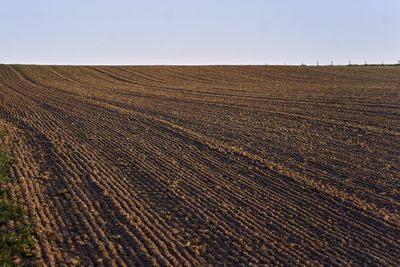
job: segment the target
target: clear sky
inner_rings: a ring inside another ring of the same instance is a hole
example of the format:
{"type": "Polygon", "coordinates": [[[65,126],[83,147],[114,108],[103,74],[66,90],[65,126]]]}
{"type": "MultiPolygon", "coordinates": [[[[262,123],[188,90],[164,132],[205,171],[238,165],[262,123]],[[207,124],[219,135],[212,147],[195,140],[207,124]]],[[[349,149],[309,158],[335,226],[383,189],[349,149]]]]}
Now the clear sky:
{"type": "Polygon", "coordinates": [[[314,64],[317,60],[328,65],[331,59],[336,63],[346,63],[350,60],[355,63],[376,62],[395,63],[400,57],[400,0],[140,0],[0,0],[0,63],[73,64],[264,64],[297,64],[301,63],[314,64]]]}

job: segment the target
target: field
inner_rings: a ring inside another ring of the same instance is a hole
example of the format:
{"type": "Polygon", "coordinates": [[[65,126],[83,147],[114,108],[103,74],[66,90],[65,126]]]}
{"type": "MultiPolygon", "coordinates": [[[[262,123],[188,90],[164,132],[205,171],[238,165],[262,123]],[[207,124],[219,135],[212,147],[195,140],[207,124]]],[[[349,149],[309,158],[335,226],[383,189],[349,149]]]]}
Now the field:
{"type": "Polygon", "coordinates": [[[328,265],[363,264],[385,266],[400,264],[400,66],[295,67],[261,66],[137,66],[133,67],[0,65],[0,117],[4,122],[11,139],[10,148],[14,163],[8,176],[15,182],[11,193],[26,205],[29,217],[37,232],[35,259],[38,264],[49,265],[188,265],[328,265]]]}

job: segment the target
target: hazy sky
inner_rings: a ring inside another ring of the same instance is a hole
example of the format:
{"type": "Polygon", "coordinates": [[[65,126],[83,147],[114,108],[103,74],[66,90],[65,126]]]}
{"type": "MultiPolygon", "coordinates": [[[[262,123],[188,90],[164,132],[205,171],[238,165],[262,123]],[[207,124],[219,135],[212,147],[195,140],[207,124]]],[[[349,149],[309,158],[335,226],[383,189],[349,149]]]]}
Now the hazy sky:
{"type": "Polygon", "coordinates": [[[116,0],[0,0],[0,63],[77,64],[284,64],[314,63],[318,60],[322,63],[329,63],[331,59],[336,63],[346,63],[350,60],[355,63],[378,62],[392,63],[400,59],[400,0],[146,0],[139,1],[116,0]]]}

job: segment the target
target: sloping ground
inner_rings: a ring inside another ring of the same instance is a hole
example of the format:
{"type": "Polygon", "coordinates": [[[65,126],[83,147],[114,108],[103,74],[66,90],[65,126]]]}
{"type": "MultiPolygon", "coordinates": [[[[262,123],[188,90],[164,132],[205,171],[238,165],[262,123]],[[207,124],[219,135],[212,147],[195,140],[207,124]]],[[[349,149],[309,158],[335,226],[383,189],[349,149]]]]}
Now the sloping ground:
{"type": "Polygon", "coordinates": [[[39,236],[36,253],[39,264],[122,265],[142,264],[163,265],[262,265],[323,265],[366,264],[399,266],[400,259],[400,67],[275,67],[254,66],[198,67],[104,67],[16,66],[0,65],[0,117],[8,122],[13,140],[11,149],[16,162],[11,171],[10,177],[18,182],[15,192],[26,204],[39,236]]]}

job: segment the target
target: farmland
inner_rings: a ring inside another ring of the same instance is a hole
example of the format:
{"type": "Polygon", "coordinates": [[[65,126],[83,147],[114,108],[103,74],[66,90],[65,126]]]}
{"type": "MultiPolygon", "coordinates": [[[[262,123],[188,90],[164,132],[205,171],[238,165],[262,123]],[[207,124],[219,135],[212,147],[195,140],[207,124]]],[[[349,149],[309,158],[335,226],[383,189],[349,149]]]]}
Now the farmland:
{"type": "Polygon", "coordinates": [[[37,232],[35,258],[38,264],[49,265],[195,265],[327,265],[364,264],[394,266],[400,263],[400,66],[293,67],[285,66],[56,66],[0,65],[0,118],[4,123],[11,141],[9,147],[14,163],[9,172],[12,194],[24,203],[29,217],[37,232]]]}

